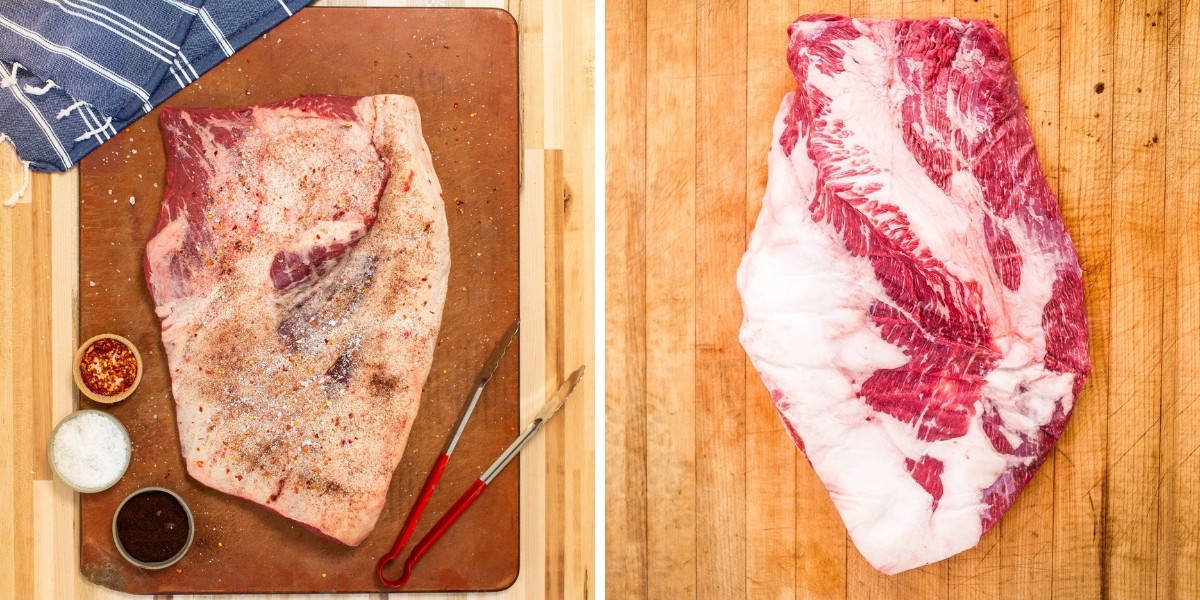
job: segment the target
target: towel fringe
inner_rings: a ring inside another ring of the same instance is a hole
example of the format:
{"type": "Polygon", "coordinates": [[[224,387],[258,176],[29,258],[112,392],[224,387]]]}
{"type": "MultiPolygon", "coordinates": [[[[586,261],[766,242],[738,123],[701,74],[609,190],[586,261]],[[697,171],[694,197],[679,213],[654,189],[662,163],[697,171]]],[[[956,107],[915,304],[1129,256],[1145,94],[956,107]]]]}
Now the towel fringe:
{"type": "Polygon", "coordinates": [[[60,120],[66,117],[73,111],[81,107],[89,105],[88,103],[82,100],[76,100],[74,103],[64,109],[60,110],[56,115],[56,120],[60,120]]]}
{"type": "Polygon", "coordinates": [[[11,68],[11,72],[6,72],[0,68],[0,89],[5,89],[18,83],[17,74],[19,69],[25,68],[18,62],[13,62],[11,68]]]}
{"type": "Polygon", "coordinates": [[[40,88],[27,84],[22,88],[26,94],[40,96],[47,93],[52,89],[60,87],[51,79],[46,81],[46,83],[40,88]]]}
{"type": "MultiPolygon", "coordinates": [[[[6,208],[15,206],[28,189],[31,179],[31,173],[30,162],[22,160],[21,163],[23,166],[23,182],[20,188],[9,197],[3,204],[6,208]]],[[[7,135],[0,133],[0,145],[6,142],[13,146],[14,152],[16,149],[15,145],[7,135]]]]}

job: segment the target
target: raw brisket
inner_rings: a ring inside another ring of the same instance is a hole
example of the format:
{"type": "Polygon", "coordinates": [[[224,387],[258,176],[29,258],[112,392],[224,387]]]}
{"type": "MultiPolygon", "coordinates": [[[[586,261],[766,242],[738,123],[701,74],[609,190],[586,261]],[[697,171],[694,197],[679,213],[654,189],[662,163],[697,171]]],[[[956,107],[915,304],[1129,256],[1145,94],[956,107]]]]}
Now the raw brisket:
{"type": "Polygon", "coordinates": [[[864,20],[824,15],[802,17],[791,26],[787,58],[798,86],[782,100],[769,153],[769,181],[760,214],[737,277],[745,314],[740,338],[794,439],[826,486],[858,550],[879,571],[897,573],[951,556],[975,545],[1013,503],[1062,432],[1090,368],[1080,265],[1054,197],[1043,175],[1002,34],[988,22],[951,20],[864,20]]]}
{"type": "Polygon", "coordinates": [[[145,276],[159,316],[171,377],[182,453],[190,475],[208,486],[262,505],[348,545],[358,545],[374,527],[416,414],[439,330],[449,268],[449,245],[441,192],[421,130],[419,113],[411,97],[383,95],[359,98],[318,96],[241,109],[164,109],[161,120],[167,156],[167,179],[160,217],[145,251],[145,276]]]}

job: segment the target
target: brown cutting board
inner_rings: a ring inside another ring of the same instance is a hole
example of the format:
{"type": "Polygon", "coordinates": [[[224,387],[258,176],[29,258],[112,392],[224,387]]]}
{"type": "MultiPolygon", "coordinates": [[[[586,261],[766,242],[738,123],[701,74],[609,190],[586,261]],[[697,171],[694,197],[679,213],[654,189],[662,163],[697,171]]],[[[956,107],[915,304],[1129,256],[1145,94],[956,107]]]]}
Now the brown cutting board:
{"type": "MultiPolygon", "coordinates": [[[[158,213],[164,181],[164,159],[156,109],[80,162],[80,340],[105,331],[125,335],[141,348],[147,369],[137,393],[115,407],[103,407],[81,398],[81,407],[104,409],[119,418],[130,431],[134,449],[130,470],[114,489],[81,497],[81,570],[88,579],[112,589],[133,593],[329,592],[379,590],[372,567],[393,541],[493,345],[518,314],[518,201],[519,167],[517,37],[515,21],[505,11],[481,9],[310,8],[264,35],[165,103],[174,107],[237,107],[320,93],[359,95],[398,93],[414,97],[421,111],[425,136],[444,192],[452,252],[452,265],[441,336],[407,449],[393,479],[386,507],[373,533],[356,549],[329,541],[268,510],[202,486],[188,477],[182,463],[167,370],[156,316],[141,273],[144,247],[158,213]],[[116,505],[131,491],[150,484],[179,491],[195,512],[196,536],[189,554],[173,567],[152,573],[130,565],[115,551],[110,525],[116,505]]],[[[423,560],[406,591],[496,590],[509,586],[518,574],[518,472],[515,463],[503,473],[423,560]]],[[[414,538],[414,544],[504,447],[519,427],[518,348],[513,344],[484,395],[414,538]]]]}

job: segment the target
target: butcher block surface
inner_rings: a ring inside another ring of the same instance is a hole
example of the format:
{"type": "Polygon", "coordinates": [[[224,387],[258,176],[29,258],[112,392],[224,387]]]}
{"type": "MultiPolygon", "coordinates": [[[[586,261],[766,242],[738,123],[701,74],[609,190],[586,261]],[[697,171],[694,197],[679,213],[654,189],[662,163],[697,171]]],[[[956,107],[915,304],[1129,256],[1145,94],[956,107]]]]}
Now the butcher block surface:
{"type": "Polygon", "coordinates": [[[1060,2],[1056,0],[768,0],[639,2],[620,0],[607,2],[607,214],[606,585],[609,598],[936,599],[1180,599],[1200,597],[1200,311],[1200,206],[1195,197],[1200,181],[1200,2],[1060,2]],[[786,63],[787,26],[807,12],[881,18],[953,16],[989,19],[1006,35],[1039,156],[1082,260],[1093,370],[1060,441],[1022,495],[977,547],[944,561],[890,577],[873,569],[854,549],[824,487],[787,435],[767,392],[737,341],[741,310],[734,279],[764,193],[772,119],[784,94],[796,86],[786,63]]]}
{"type": "MultiPolygon", "coordinates": [[[[141,272],[144,247],[158,213],[163,188],[164,158],[157,109],[82,161],[80,173],[80,336],[112,331],[128,337],[142,350],[146,371],[137,393],[109,410],[128,427],[134,446],[131,468],[118,485],[106,492],[82,496],[80,568],[85,577],[109,588],[134,593],[330,592],[378,590],[373,564],[390,546],[495,342],[518,314],[518,111],[516,26],[507,12],[484,9],[340,9],[308,8],[224,62],[165,104],[174,107],[240,107],[320,93],[354,95],[397,93],[415,98],[445,200],[451,248],[451,273],[442,327],[422,404],[376,528],[356,549],[319,536],[272,512],[201,485],[187,476],[180,454],[166,362],[160,342],[159,326],[141,272]],[[112,544],[111,517],[118,503],[135,488],[156,484],[179,491],[195,513],[197,537],[188,555],[171,568],[153,573],[124,562],[112,544]]],[[[432,591],[491,590],[508,587],[518,572],[518,473],[515,464],[499,477],[422,562],[406,589],[432,591]]],[[[418,539],[512,437],[518,426],[518,351],[514,345],[491,382],[416,533],[418,539]]]]}

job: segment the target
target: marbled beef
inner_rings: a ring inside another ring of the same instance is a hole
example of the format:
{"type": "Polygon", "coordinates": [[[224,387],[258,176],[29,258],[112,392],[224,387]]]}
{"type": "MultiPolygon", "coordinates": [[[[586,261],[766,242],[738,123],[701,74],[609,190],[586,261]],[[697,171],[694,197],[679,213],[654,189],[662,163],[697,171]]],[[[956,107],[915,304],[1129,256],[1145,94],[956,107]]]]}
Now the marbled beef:
{"type": "Polygon", "coordinates": [[[791,433],[829,491],[855,545],[872,566],[892,574],[939,560],[974,546],[1012,504],[1059,438],[1090,368],[1080,266],[1054,196],[1043,175],[1002,34],[988,22],[952,20],[863,20],[821,15],[801,18],[792,25],[787,58],[798,85],[784,100],[776,121],[769,156],[769,181],[762,209],[737,277],[745,314],[740,338],[791,433]]]}

